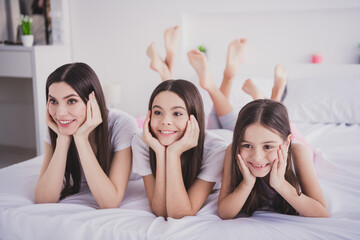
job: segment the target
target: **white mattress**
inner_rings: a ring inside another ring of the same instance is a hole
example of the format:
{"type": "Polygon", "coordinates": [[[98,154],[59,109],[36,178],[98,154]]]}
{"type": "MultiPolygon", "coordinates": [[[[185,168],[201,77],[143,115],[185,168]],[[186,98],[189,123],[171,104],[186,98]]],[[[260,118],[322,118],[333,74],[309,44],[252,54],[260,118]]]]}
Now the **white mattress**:
{"type": "Polygon", "coordinates": [[[72,196],[57,204],[34,204],[33,192],[41,166],[42,156],[0,170],[0,239],[263,239],[360,239],[360,125],[308,124],[297,124],[297,126],[316,151],[315,168],[328,205],[331,217],[327,219],[323,218],[310,218],[259,211],[251,217],[242,217],[231,220],[221,220],[217,215],[217,204],[218,192],[211,194],[196,216],[192,217],[187,217],[177,220],[170,218],[166,221],[161,217],[157,217],[152,214],[146,196],[142,180],[130,181],[126,194],[120,208],[114,209],[98,210],[96,203],[88,189],[83,189],[79,194],[72,196]]]}

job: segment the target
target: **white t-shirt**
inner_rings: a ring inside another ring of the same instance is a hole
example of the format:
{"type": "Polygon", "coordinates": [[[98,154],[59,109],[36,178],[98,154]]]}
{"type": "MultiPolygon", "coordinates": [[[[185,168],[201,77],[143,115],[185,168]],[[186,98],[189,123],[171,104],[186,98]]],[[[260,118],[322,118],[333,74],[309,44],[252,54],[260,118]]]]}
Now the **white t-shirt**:
{"type": "MultiPolygon", "coordinates": [[[[197,176],[198,178],[208,182],[221,182],[223,170],[223,163],[227,146],[231,141],[231,137],[230,139],[226,137],[225,138],[221,137],[222,135],[217,132],[210,130],[206,130],[204,143],[203,160],[199,175],[197,176]]],[[[144,176],[152,174],[150,165],[149,150],[149,146],[142,141],[142,132],[140,132],[134,136],[132,142],[133,164],[133,172],[138,174],[144,176]]],[[[228,130],[220,130],[230,132],[232,132],[228,130]]],[[[229,136],[232,134],[224,134],[229,136]]]]}
{"type": "MultiPolygon", "coordinates": [[[[109,109],[108,116],[108,125],[110,140],[110,144],[111,156],[116,152],[127,148],[131,146],[131,141],[134,135],[138,133],[139,131],[135,118],[128,114],[117,109],[109,109]]],[[[50,137],[47,125],[46,127],[44,141],[51,145],[50,137]]],[[[86,182],[83,171],[81,166],[81,173],[82,183],[86,182]]],[[[133,173],[130,178],[131,179],[138,178],[133,173]]]]}

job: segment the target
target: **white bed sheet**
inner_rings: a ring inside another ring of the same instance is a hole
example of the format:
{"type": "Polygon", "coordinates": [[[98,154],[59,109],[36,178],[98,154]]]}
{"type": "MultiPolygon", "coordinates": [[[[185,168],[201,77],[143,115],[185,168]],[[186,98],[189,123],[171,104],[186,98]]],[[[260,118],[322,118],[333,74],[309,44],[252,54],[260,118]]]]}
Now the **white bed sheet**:
{"type": "Polygon", "coordinates": [[[70,197],[58,204],[33,204],[33,192],[42,161],[40,157],[18,164],[0,170],[0,239],[263,239],[360,239],[360,125],[308,124],[295,123],[316,152],[315,168],[328,205],[331,217],[327,219],[323,218],[308,218],[261,211],[257,212],[251,217],[241,217],[231,220],[221,220],[217,215],[217,202],[218,192],[211,194],[199,212],[196,217],[185,217],[178,220],[170,218],[166,221],[161,217],[155,217],[151,212],[146,196],[142,180],[130,181],[126,194],[119,209],[96,210],[97,206],[88,189],[83,189],[79,194],[70,197]]]}

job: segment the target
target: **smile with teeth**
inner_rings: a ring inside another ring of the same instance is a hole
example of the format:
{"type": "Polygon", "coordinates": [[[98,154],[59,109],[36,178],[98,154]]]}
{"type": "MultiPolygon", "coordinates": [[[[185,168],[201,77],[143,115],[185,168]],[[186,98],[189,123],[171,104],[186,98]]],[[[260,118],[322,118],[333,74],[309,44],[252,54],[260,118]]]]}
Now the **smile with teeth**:
{"type": "Polygon", "coordinates": [[[62,126],[66,126],[70,124],[76,120],[58,120],[61,125],[62,126]]]}
{"type": "Polygon", "coordinates": [[[159,132],[163,135],[170,135],[176,133],[176,131],[166,130],[160,130],[159,132]]]}
{"type": "Polygon", "coordinates": [[[251,166],[252,166],[257,169],[261,169],[266,167],[270,164],[269,163],[265,164],[256,164],[249,162],[251,166]]]}

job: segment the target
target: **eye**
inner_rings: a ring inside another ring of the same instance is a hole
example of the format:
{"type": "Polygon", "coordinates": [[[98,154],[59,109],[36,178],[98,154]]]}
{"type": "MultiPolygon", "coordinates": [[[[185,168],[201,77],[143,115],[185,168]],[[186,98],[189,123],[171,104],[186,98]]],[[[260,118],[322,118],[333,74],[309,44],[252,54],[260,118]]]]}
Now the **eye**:
{"type": "Polygon", "coordinates": [[[269,150],[273,148],[273,146],[269,145],[264,145],[264,149],[269,150]]]}
{"type": "Polygon", "coordinates": [[[174,112],[174,116],[182,116],[183,114],[179,112],[174,112]]]}
{"type": "Polygon", "coordinates": [[[49,99],[49,103],[52,104],[56,104],[58,102],[54,99],[49,99]]]}
{"type": "Polygon", "coordinates": [[[75,99],[69,99],[68,102],[68,104],[74,104],[78,101],[75,99]]]}
{"type": "Polygon", "coordinates": [[[249,144],[242,144],[241,147],[244,148],[248,148],[249,149],[253,147],[249,144]]]}
{"type": "Polygon", "coordinates": [[[156,110],[152,113],[155,115],[161,115],[161,112],[156,110]]]}

